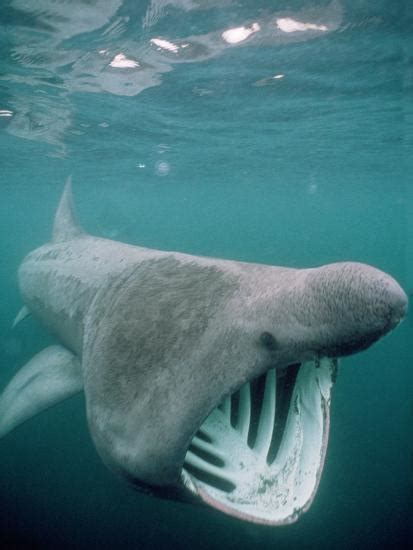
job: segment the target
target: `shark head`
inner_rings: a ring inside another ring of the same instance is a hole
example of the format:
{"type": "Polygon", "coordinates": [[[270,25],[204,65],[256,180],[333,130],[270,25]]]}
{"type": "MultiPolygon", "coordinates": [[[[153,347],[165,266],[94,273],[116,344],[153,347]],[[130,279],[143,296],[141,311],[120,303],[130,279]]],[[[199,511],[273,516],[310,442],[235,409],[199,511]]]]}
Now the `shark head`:
{"type": "Polygon", "coordinates": [[[407,313],[407,297],[396,281],[381,271],[365,264],[345,262],[287,274],[290,282],[287,292],[280,294],[280,282],[274,297],[275,310],[270,317],[269,329],[261,333],[260,342],[271,357],[269,364],[275,365],[256,379],[248,380],[216,407],[199,428],[186,455],[182,478],[187,487],[202,500],[220,510],[244,520],[271,525],[282,525],[294,522],[308,509],[316,493],[323,468],[328,441],[331,389],[336,377],[338,357],[353,354],[366,349],[397,326],[407,313]],[[278,307],[283,312],[281,320],[278,307]]]}
{"type": "Polygon", "coordinates": [[[336,375],[338,358],[362,351],[397,326],[406,314],[407,297],[394,278],[366,264],[345,262],[307,269],[294,269],[201,257],[137,247],[91,236],[84,232],[74,219],[70,180],[66,187],[55,218],[52,241],[28,254],[19,269],[19,284],[27,309],[57,336],[59,343],[38,354],[13,378],[0,397],[0,437],[35,414],[78,391],[84,389],[89,429],[97,450],[104,462],[138,489],[163,497],[203,503],[246,521],[275,525],[292,523],[311,505],[320,480],[328,443],[331,391],[336,375]]]}

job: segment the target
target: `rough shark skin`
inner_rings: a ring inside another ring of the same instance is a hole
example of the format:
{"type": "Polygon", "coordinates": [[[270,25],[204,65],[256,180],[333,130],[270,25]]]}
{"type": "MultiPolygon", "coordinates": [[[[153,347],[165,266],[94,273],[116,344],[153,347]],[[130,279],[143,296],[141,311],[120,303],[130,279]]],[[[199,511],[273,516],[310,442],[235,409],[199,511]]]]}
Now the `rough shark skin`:
{"type": "Polygon", "coordinates": [[[8,385],[0,397],[0,437],[22,422],[75,392],[84,389],[90,432],[98,452],[106,464],[137,487],[161,496],[202,500],[223,511],[246,520],[272,524],[289,523],[307,509],[314,496],[321,475],[328,435],[329,399],[322,399],[323,425],[318,438],[321,442],[313,483],[302,506],[275,519],[222,504],[182,474],[185,457],[192,439],[205,419],[226,397],[240,389],[243,384],[275,368],[279,372],[299,363],[340,357],[364,350],[399,324],[407,311],[407,297],[395,280],[373,267],[359,263],[342,262],[309,269],[293,269],[209,258],[137,247],[91,236],[81,230],[73,217],[70,179],[66,186],[56,215],[52,241],[30,253],[19,267],[19,285],[26,307],[61,342],[33,358],[8,385]]]}

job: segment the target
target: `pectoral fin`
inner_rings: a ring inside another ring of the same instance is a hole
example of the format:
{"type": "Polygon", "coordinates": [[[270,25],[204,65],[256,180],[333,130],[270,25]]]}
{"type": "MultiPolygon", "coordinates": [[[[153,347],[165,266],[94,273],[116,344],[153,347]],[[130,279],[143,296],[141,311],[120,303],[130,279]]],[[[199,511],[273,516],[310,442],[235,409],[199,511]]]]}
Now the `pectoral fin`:
{"type": "Polygon", "coordinates": [[[78,358],[62,346],[54,345],[43,350],[34,357],[18,371],[0,395],[0,438],[27,420],[50,407],[82,390],[83,386],[81,367],[78,358]]]}

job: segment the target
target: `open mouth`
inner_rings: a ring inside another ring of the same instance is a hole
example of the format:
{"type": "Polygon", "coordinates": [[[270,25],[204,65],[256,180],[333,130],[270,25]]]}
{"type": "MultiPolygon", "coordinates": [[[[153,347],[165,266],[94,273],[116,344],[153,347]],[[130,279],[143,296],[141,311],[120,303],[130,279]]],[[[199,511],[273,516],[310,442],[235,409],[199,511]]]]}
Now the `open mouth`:
{"type": "Polygon", "coordinates": [[[331,388],[335,379],[337,360],[324,358],[319,360],[292,365],[282,370],[272,369],[256,380],[247,383],[212,411],[200,427],[192,441],[186,456],[181,476],[185,486],[201,500],[225,513],[251,522],[275,525],[293,523],[309,507],[315,495],[323,467],[329,432],[329,415],[331,388]]]}

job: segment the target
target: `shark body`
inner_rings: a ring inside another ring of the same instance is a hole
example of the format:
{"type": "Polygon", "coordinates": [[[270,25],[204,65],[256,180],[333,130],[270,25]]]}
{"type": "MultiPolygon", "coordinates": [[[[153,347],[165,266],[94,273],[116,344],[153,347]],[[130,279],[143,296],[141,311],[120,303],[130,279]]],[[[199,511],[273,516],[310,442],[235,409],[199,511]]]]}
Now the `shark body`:
{"type": "Polygon", "coordinates": [[[229,514],[248,521],[277,525],[294,522],[313,500],[322,472],[328,439],[330,398],[337,358],[363,350],[397,326],[406,314],[407,297],[394,278],[366,264],[344,262],[308,269],[293,269],[195,256],[128,245],[87,235],[74,219],[70,180],[65,188],[55,219],[52,241],[28,254],[19,268],[19,285],[26,307],[60,342],[37,355],[18,372],[0,396],[0,437],[29,418],[77,392],[84,390],[90,432],[97,450],[104,462],[136,487],[164,497],[203,502],[229,514]]]}

